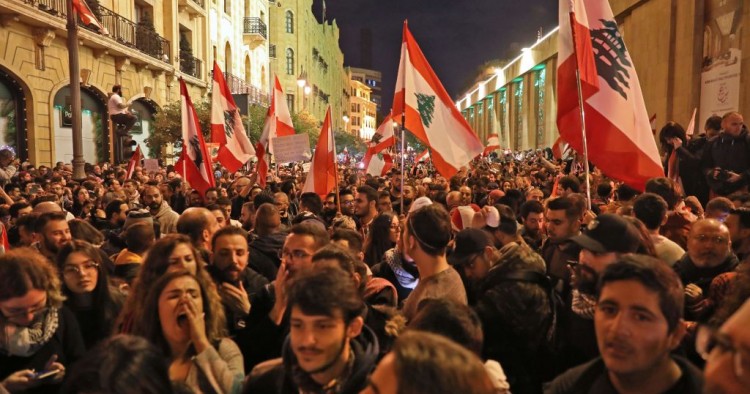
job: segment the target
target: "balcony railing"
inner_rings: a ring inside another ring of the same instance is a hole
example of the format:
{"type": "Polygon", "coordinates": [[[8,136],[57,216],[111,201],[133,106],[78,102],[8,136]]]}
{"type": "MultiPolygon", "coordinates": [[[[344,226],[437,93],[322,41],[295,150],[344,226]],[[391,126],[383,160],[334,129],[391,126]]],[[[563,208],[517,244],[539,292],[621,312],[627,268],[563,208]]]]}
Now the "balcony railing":
{"type": "Polygon", "coordinates": [[[261,36],[265,39],[267,39],[267,27],[260,17],[244,17],[244,23],[243,25],[245,34],[257,34],[261,36]]]}
{"type": "MultiPolygon", "coordinates": [[[[92,11],[108,31],[110,38],[124,45],[135,49],[160,61],[169,62],[170,45],[169,41],[162,37],[154,30],[152,25],[138,24],[102,6],[93,7],[92,11]]],[[[66,18],[66,0],[23,0],[23,2],[55,16],[66,18]]],[[[84,24],[79,20],[79,24],[82,28],[99,33],[97,29],[84,24]]]]}
{"type": "MultiPolygon", "coordinates": [[[[260,89],[248,83],[243,79],[228,72],[224,72],[223,75],[231,93],[234,94],[248,94],[249,98],[249,103],[268,107],[268,95],[260,89]]],[[[210,77],[213,78],[212,72],[210,77]]]]}
{"type": "Polygon", "coordinates": [[[182,51],[180,53],[180,70],[184,73],[199,79],[201,78],[201,70],[202,64],[201,60],[193,56],[186,52],[182,51]]]}
{"type": "Polygon", "coordinates": [[[274,44],[270,44],[269,47],[269,58],[271,58],[275,59],[276,57],[276,45],[274,44]]]}
{"type": "Polygon", "coordinates": [[[190,0],[199,5],[201,8],[205,8],[205,4],[204,0],[190,0]]]}

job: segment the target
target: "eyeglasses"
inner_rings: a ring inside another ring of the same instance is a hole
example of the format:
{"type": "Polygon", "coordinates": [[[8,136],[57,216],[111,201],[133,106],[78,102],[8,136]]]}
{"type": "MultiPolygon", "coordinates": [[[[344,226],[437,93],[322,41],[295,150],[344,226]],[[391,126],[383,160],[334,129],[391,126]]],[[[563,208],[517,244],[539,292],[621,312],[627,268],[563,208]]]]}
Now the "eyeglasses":
{"type": "Polygon", "coordinates": [[[79,266],[75,265],[66,265],[63,269],[63,275],[70,277],[80,275],[85,272],[88,273],[96,272],[98,270],[99,264],[94,262],[88,262],[79,266]]]}
{"type": "Polygon", "coordinates": [[[704,360],[708,360],[711,353],[717,346],[723,352],[728,352],[732,354],[734,371],[735,375],[739,378],[743,377],[744,371],[747,367],[746,362],[750,362],[750,356],[744,351],[735,346],[731,338],[726,334],[720,332],[712,327],[704,325],[700,325],[697,330],[696,335],[696,351],[704,360]]]}
{"type": "Polygon", "coordinates": [[[353,205],[355,201],[353,200],[345,200],[347,201],[342,201],[342,205],[353,205]]]}
{"type": "Polygon", "coordinates": [[[698,235],[692,237],[692,238],[697,241],[702,243],[708,241],[709,241],[715,245],[722,245],[726,243],[727,242],[727,238],[720,236],[709,236],[704,234],[700,234],[698,235]]]}
{"type": "Polygon", "coordinates": [[[391,230],[400,230],[402,225],[398,224],[393,225],[393,223],[390,227],[391,230]]]}
{"type": "Polygon", "coordinates": [[[298,260],[306,258],[312,255],[301,250],[286,251],[282,250],[283,251],[279,251],[278,257],[281,259],[288,258],[286,259],[298,260]]]}

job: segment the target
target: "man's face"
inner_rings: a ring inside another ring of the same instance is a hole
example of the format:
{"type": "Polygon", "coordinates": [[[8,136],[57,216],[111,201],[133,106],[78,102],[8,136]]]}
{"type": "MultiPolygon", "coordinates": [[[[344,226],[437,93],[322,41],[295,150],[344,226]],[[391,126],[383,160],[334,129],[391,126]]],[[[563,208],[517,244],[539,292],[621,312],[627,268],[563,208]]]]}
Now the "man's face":
{"type": "Polygon", "coordinates": [[[136,191],[136,189],[134,183],[130,182],[126,182],[123,186],[123,189],[127,197],[128,196],[129,197],[133,196],[136,191]]]}
{"type": "Polygon", "coordinates": [[[355,209],[354,200],[354,196],[350,194],[340,195],[341,201],[341,207],[342,213],[349,216],[353,216],[355,209]]]}
{"type": "Polygon", "coordinates": [[[42,232],[42,240],[44,248],[50,252],[55,254],[65,245],[71,241],[72,239],[68,222],[64,220],[52,220],[47,223],[42,232]]]}
{"type": "Polygon", "coordinates": [[[287,195],[283,193],[277,193],[274,199],[274,203],[279,212],[282,217],[286,217],[289,206],[289,200],[287,195]]]}
{"type": "Polygon", "coordinates": [[[532,190],[527,196],[526,200],[529,201],[533,200],[537,201],[542,202],[544,196],[542,191],[538,190],[532,190]]]}
{"type": "Polygon", "coordinates": [[[541,212],[538,213],[534,212],[530,212],[526,218],[523,222],[524,227],[527,233],[532,235],[536,235],[540,232],[544,225],[544,214],[541,212]]]}
{"type": "Polygon", "coordinates": [[[248,229],[252,227],[253,223],[254,213],[250,207],[244,206],[241,208],[240,221],[245,229],[246,225],[248,229]]]}
{"type": "Polygon", "coordinates": [[[726,259],[730,252],[730,236],[729,231],[725,225],[715,222],[708,222],[703,221],[694,223],[688,236],[687,247],[687,252],[690,258],[697,267],[714,267],[719,265],[726,259]]]}
{"type": "Polygon", "coordinates": [[[190,195],[190,207],[200,207],[204,206],[203,199],[201,195],[197,191],[193,191],[190,195]]]}
{"type": "Polygon", "coordinates": [[[577,234],[580,230],[580,225],[578,220],[572,220],[567,217],[564,210],[546,210],[546,220],[545,222],[548,236],[554,241],[560,241],[577,234]]]}
{"type": "Polygon", "coordinates": [[[482,279],[486,277],[488,272],[491,267],[491,261],[493,252],[492,248],[487,247],[484,251],[473,256],[467,263],[462,266],[464,274],[467,280],[472,286],[476,286],[482,279]]]}
{"type": "Polygon", "coordinates": [[[338,208],[336,208],[335,198],[331,196],[332,197],[327,197],[325,201],[324,202],[324,210],[330,211],[334,211],[338,208]]]}
{"type": "Polygon", "coordinates": [[[344,320],[340,310],[335,310],[333,316],[319,315],[306,315],[299,307],[295,306],[291,309],[290,322],[290,342],[294,353],[301,369],[309,374],[319,373],[328,369],[347,355],[349,340],[359,335],[362,327],[362,317],[355,318],[348,326],[344,320]]]}
{"type": "Polygon", "coordinates": [[[461,201],[462,205],[467,205],[471,204],[472,200],[472,189],[467,186],[463,186],[458,190],[461,194],[461,201]]]}
{"type": "Polygon", "coordinates": [[[247,266],[248,262],[248,243],[246,239],[239,235],[224,235],[216,239],[212,259],[215,266],[222,274],[223,279],[231,283],[239,283],[241,274],[247,266]]]}
{"type": "Polygon", "coordinates": [[[735,137],[740,135],[744,121],[743,117],[739,114],[732,114],[722,121],[722,127],[724,131],[730,135],[735,137]]]}
{"type": "Polygon", "coordinates": [[[129,206],[126,204],[121,204],[119,208],[119,212],[118,213],[114,215],[116,223],[118,226],[122,226],[124,224],[127,217],[127,211],[129,210],[129,206]]]}
{"type": "Polygon", "coordinates": [[[63,196],[64,192],[63,186],[59,183],[52,183],[49,189],[50,193],[51,193],[55,195],[59,198],[63,196]]]}
{"type": "Polygon", "coordinates": [[[222,226],[218,222],[214,214],[209,211],[204,214],[207,220],[206,230],[205,232],[204,239],[208,247],[210,248],[212,238],[215,232],[217,232],[222,226]]]}
{"type": "Polygon", "coordinates": [[[231,205],[220,205],[221,210],[224,212],[224,215],[227,221],[227,225],[229,225],[229,221],[231,217],[231,205]]]}
{"type": "Polygon", "coordinates": [[[312,256],[317,250],[315,246],[315,242],[313,237],[309,235],[303,235],[290,233],[286,239],[282,251],[282,260],[289,272],[289,275],[292,279],[296,274],[312,267],[312,256]]]}
{"type": "Polygon", "coordinates": [[[392,203],[390,197],[382,197],[378,199],[378,210],[380,213],[387,212],[391,212],[392,210],[392,203]]]}
{"type": "Polygon", "coordinates": [[[153,212],[158,211],[161,205],[163,200],[162,195],[158,189],[154,187],[147,187],[144,191],[143,198],[144,204],[153,212]]]}
{"type": "Polygon", "coordinates": [[[159,192],[160,190],[161,195],[168,199],[169,199],[172,197],[173,193],[169,186],[165,184],[161,184],[159,187],[159,192]]]}
{"type": "Polygon", "coordinates": [[[228,225],[228,222],[225,217],[224,211],[219,209],[220,210],[212,210],[211,212],[215,219],[219,228],[222,228],[228,225]]]}
{"type": "Polygon", "coordinates": [[[404,199],[407,204],[411,202],[414,198],[415,196],[414,187],[410,185],[406,185],[404,186],[403,195],[404,199]]]}
{"type": "Polygon", "coordinates": [[[370,214],[370,207],[371,205],[366,194],[362,193],[357,193],[355,199],[355,214],[360,217],[365,217],[370,214]]]}
{"type": "Polygon", "coordinates": [[[748,372],[750,365],[750,331],[746,328],[750,326],[750,302],[745,302],[719,329],[716,335],[732,346],[730,347],[719,345],[715,346],[708,356],[704,370],[705,384],[705,393],[714,394],[737,394],[747,392],[747,388],[750,384],[750,376],[748,372]],[[738,374],[738,363],[741,368],[741,374],[738,374]]]}
{"type": "Polygon", "coordinates": [[[210,191],[206,192],[206,196],[205,200],[207,206],[215,204],[217,199],[218,199],[218,194],[217,192],[212,190],[213,191],[210,191]]]}
{"type": "Polygon", "coordinates": [[[729,231],[730,237],[732,243],[736,248],[744,239],[748,239],[750,236],[750,229],[746,229],[741,227],[740,222],[740,217],[735,214],[730,214],[726,219],[724,223],[729,231]]]}
{"type": "Polygon", "coordinates": [[[602,288],[595,311],[594,320],[597,342],[604,363],[611,374],[625,376],[656,370],[669,360],[671,351],[678,346],[685,332],[681,322],[670,333],[667,321],[660,307],[660,301],[658,293],[647,288],[637,280],[623,280],[608,283],[602,288]]]}
{"type": "Polygon", "coordinates": [[[46,312],[47,302],[47,294],[44,290],[36,289],[31,289],[25,295],[8,299],[0,302],[0,312],[5,320],[21,327],[28,327],[40,317],[41,313],[46,312]]]}

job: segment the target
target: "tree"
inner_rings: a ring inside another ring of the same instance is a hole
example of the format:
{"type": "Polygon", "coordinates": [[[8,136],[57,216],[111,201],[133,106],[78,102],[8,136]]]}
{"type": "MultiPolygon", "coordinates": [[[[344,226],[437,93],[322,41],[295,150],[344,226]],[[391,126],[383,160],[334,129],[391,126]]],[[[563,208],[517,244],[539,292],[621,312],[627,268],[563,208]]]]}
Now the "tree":
{"type": "Polygon", "coordinates": [[[316,146],[322,125],[318,119],[308,112],[303,110],[291,116],[292,118],[293,125],[297,134],[302,133],[308,133],[312,148],[316,146]]]}
{"type": "Polygon", "coordinates": [[[354,156],[359,155],[363,155],[366,149],[366,146],[364,142],[354,135],[343,130],[334,131],[334,138],[335,140],[337,153],[342,153],[345,148],[347,149],[350,155],[354,156]]]}

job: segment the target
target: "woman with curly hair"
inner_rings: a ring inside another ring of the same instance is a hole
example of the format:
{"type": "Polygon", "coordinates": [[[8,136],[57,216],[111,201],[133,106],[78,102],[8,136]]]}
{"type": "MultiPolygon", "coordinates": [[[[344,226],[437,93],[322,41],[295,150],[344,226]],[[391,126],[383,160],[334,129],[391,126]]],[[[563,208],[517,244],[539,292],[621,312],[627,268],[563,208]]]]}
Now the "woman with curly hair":
{"type": "Polygon", "coordinates": [[[174,382],[183,383],[196,393],[237,393],[241,392],[244,370],[242,354],[236,344],[226,336],[226,322],[220,298],[210,279],[184,271],[169,272],[158,279],[149,290],[144,303],[142,316],[134,323],[133,334],[144,337],[163,351],[169,364],[169,378],[174,382]]]}
{"type": "Polygon", "coordinates": [[[373,221],[365,241],[364,250],[364,260],[367,265],[371,267],[381,262],[386,251],[395,247],[399,238],[400,230],[400,222],[397,216],[390,212],[384,212],[377,216],[373,221]]]}
{"type": "Polygon", "coordinates": [[[169,272],[186,270],[192,274],[206,278],[210,278],[204,267],[204,263],[187,236],[176,234],[170,234],[158,240],[149,251],[140,269],[118,320],[121,333],[130,333],[134,320],[138,318],[138,312],[142,310],[147,292],[160,277],[169,272]]]}
{"type": "Polygon", "coordinates": [[[62,247],[57,255],[56,262],[58,268],[62,275],[62,291],[66,298],[64,305],[74,312],[79,323],[79,327],[87,349],[92,348],[95,344],[109,336],[113,331],[116,319],[122,307],[124,296],[117,289],[110,286],[107,271],[102,263],[101,256],[98,250],[90,243],[80,240],[74,240],[62,247]]]}
{"type": "Polygon", "coordinates": [[[71,213],[77,218],[86,218],[93,208],[93,204],[91,204],[89,191],[86,187],[82,186],[78,186],[73,193],[73,204],[71,209],[71,213]]]}

